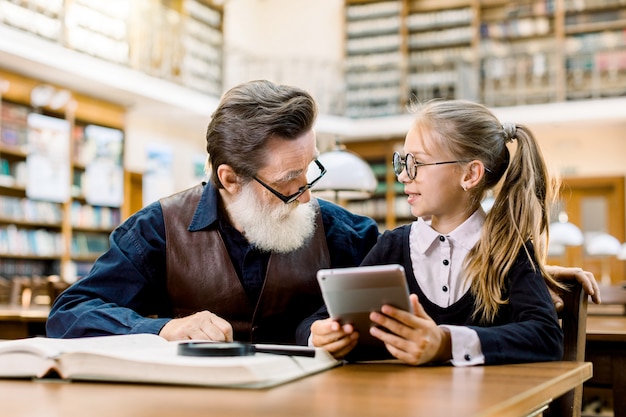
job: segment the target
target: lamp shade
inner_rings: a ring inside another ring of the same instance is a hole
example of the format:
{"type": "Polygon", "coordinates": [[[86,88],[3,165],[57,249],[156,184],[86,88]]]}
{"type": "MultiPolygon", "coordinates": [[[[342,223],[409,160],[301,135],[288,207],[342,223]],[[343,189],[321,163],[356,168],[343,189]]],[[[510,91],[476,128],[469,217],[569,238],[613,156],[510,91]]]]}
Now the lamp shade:
{"type": "Polygon", "coordinates": [[[355,154],[344,149],[336,149],[320,154],[317,159],[323,164],[328,172],[311,188],[316,195],[328,198],[337,199],[362,199],[369,198],[376,188],[377,182],[375,175],[370,166],[365,161],[355,154]]]}
{"type": "Polygon", "coordinates": [[[564,255],[565,253],[566,248],[564,245],[556,244],[552,243],[554,242],[550,242],[548,245],[548,250],[547,255],[551,257],[560,257],[564,255]]]}
{"type": "Polygon", "coordinates": [[[617,258],[620,260],[626,260],[626,243],[621,244],[621,248],[617,255],[617,258]]]}
{"type": "Polygon", "coordinates": [[[588,255],[600,257],[601,259],[601,277],[600,282],[605,285],[609,285],[612,283],[611,274],[611,264],[610,260],[612,256],[618,255],[622,248],[620,241],[612,235],[605,233],[592,233],[594,234],[589,234],[585,244],[585,249],[588,255]]]}
{"type": "Polygon", "coordinates": [[[619,240],[613,236],[606,233],[598,233],[591,236],[585,246],[586,251],[589,255],[596,256],[613,256],[619,254],[622,248],[622,246],[619,240]]]}
{"type": "Polygon", "coordinates": [[[583,244],[584,238],[582,231],[577,226],[570,222],[566,221],[558,221],[550,224],[550,233],[549,237],[550,241],[550,245],[571,246],[578,246],[583,244]]]}

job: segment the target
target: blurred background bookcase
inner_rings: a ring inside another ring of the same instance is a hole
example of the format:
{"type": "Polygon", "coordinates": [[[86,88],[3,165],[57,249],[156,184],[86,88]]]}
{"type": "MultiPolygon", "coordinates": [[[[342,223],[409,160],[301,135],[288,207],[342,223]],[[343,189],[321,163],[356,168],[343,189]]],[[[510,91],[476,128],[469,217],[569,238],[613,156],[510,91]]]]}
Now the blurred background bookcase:
{"type": "Polygon", "coordinates": [[[413,99],[423,100],[437,97],[471,99],[493,107],[557,102],[595,98],[622,96],[626,95],[626,10],[621,0],[522,0],[513,2],[504,0],[346,0],[346,67],[346,115],[352,117],[386,116],[406,112],[406,106],[413,99]]]}
{"type": "MultiPolygon", "coordinates": [[[[623,0],[522,0],[513,2],[504,0],[345,0],[345,45],[346,115],[354,118],[383,117],[407,113],[410,102],[439,98],[467,99],[481,102],[491,107],[527,105],[624,96],[626,92],[626,11],[623,0]]],[[[377,174],[379,188],[370,200],[346,202],[347,206],[356,212],[374,217],[382,228],[389,229],[412,220],[402,190],[391,170],[391,154],[402,147],[403,137],[382,137],[374,140],[346,141],[345,146],[367,160],[377,174]]]]}
{"type": "Polygon", "coordinates": [[[222,95],[223,7],[212,0],[109,0],[105,2],[89,0],[53,0],[47,1],[23,0],[18,1],[0,0],[0,23],[28,32],[73,50],[125,67],[217,97],[222,95]]]}
{"type": "Polygon", "coordinates": [[[398,182],[392,168],[392,156],[395,151],[402,151],[404,137],[375,141],[352,141],[345,144],[346,148],[362,157],[371,167],[378,182],[376,190],[371,197],[365,200],[357,200],[341,202],[351,211],[373,218],[378,224],[381,231],[393,228],[402,224],[409,223],[415,219],[410,212],[410,207],[407,203],[403,185],[398,182]]]}
{"type": "Polygon", "coordinates": [[[122,201],[91,205],[83,187],[87,170],[96,163],[94,144],[86,132],[93,128],[116,132],[121,140],[112,149],[117,153],[110,162],[117,165],[118,173],[102,180],[116,182],[108,184],[122,194],[124,185],[122,162],[124,120],[125,108],[101,101],[19,75],[0,70],[2,93],[0,131],[0,181],[0,304],[29,305],[48,305],[51,286],[75,279],[87,273],[96,258],[108,248],[108,236],[127,214],[122,201]],[[28,192],[28,160],[34,145],[29,139],[29,117],[32,113],[69,123],[69,155],[65,156],[69,164],[68,184],[61,184],[69,189],[67,198],[61,197],[62,201],[33,198],[28,192]],[[42,86],[69,99],[67,106],[72,106],[71,110],[57,108],[51,103],[40,106],[33,106],[33,91],[42,86]]]}

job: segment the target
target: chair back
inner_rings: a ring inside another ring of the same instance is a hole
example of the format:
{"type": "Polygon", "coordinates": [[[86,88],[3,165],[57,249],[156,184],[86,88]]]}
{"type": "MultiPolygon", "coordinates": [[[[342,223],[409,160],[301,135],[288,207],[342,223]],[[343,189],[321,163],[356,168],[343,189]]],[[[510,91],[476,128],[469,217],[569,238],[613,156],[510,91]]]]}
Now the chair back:
{"type": "MultiPolygon", "coordinates": [[[[577,282],[572,284],[568,284],[568,290],[561,294],[564,304],[563,308],[559,315],[564,336],[564,350],[563,361],[571,361],[584,362],[585,358],[586,334],[586,325],[588,296],[580,283],[577,282]]],[[[548,416],[556,416],[563,417],[567,416],[580,417],[582,412],[582,406],[583,386],[581,385],[557,398],[550,404],[548,416]]]]}

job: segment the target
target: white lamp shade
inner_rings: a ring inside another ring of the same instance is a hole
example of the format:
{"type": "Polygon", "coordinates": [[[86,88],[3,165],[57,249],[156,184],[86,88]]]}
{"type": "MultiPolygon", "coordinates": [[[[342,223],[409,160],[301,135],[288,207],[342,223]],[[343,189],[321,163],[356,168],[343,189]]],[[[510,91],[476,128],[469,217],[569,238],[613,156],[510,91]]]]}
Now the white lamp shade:
{"type": "Polygon", "coordinates": [[[620,260],[626,260],[626,243],[625,243],[621,245],[621,248],[617,255],[617,258],[620,260]]]}
{"type": "Polygon", "coordinates": [[[364,199],[370,197],[375,190],[377,185],[377,180],[370,166],[363,160],[354,153],[342,149],[338,149],[323,153],[317,158],[327,170],[327,173],[313,186],[312,190],[316,195],[329,198],[352,199],[364,199]]]}
{"type": "Polygon", "coordinates": [[[548,245],[548,251],[547,255],[551,257],[560,257],[564,255],[565,253],[566,248],[564,245],[556,244],[554,244],[551,240],[548,245]]]}
{"type": "Polygon", "coordinates": [[[613,256],[619,254],[622,248],[622,245],[618,239],[613,236],[606,233],[598,233],[591,236],[585,246],[586,251],[589,255],[596,256],[613,256]]]}
{"type": "Polygon", "coordinates": [[[582,231],[577,226],[570,222],[559,222],[561,221],[550,224],[549,243],[550,245],[571,246],[578,246],[583,244],[584,238],[582,231]]]}

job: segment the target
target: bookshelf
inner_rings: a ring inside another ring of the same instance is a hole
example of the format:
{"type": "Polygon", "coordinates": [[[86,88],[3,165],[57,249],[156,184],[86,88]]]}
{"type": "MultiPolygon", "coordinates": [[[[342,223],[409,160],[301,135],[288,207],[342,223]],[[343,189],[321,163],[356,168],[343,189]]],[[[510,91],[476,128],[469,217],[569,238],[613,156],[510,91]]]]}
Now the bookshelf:
{"type": "Polygon", "coordinates": [[[477,97],[473,52],[477,43],[476,11],[472,6],[472,0],[450,2],[416,1],[409,1],[406,22],[408,63],[407,70],[407,87],[409,91],[409,99],[416,97],[421,99],[465,97],[477,97]]]}
{"type": "Polygon", "coordinates": [[[626,10],[622,1],[614,0],[564,0],[564,20],[565,58],[567,98],[572,100],[626,95],[626,10]]]}
{"type": "Polygon", "coordinates": [[[0,0],[0,24],[19,29],[69,49],[187,87],[193,90],[219,97],[222,92],[223,6],[211,0],[110,0],[105,2],[94,0],[22,0],[18,1],[0,0]]]}
{"type": "Polygon", "coordinates": [[[403,37],[401,31],[402,10],[403,4],[397,1],[383,1],[353,2],[346,3],[345,81],[346,85],[346,117],[373,117],[399,113],[402,101],[403,87],[402,83],[404,68],[403,37]]]}
{"type": "MultiPolygon", "coordinates": [[[[626,11],[623,0],[522,0],[514,2],[503,0],[346,0],[346,82],[348,94],[360,98],[347,100],[346,115],[355,118],[390,116],[405,112],[411,100],[425,100],[433,98],[462,98],[481,102],[491,107],[524,105],[626,96],[626,11]],[[389,92],[382,104],[367,108],[382,89],[389,92]],[[386,40],[391,34],[394,40],[386,50],[377,48],[379,36],[386,40]],[[354,41],[360,46],[357,54],[353,45],[354,41]]],[[[402,147],[403,138],[382,137],[376,140],[345,143],[346,147],[367,160],[377,172],[382,165],[387,165],[387,177],[379,176],[380,187],[370,200],[349,202],[348,207],[354,211],[375,218],[383,229],[394,227],[412,220],[402,193],[389,164],[394,150],[402,147]]]]}
{"type": "Polygon", "coordinates": [[[183,0],[181,13],[183,17],[184,24],[182,28],[182,47],[184,54],[181,65],[181,78],[183,85],[192,86],[215,97],[220,97],[222,93],[223,41],[223,13],[221,9],[205,2],[193,0],[183,0]]]}
{"type": "MultiPolygon", "coordinates": [[[[19,298],[25,287],[32,293],[46,286],[48,277],[70,281],[85,274],[98,256],[108,248],[108,234],[122,221],[124,176],[122,161],[124,108],[75,93],[25,77],[0,70],[0,81],[3,87],[0,104],[0,250],[0,304],[19,304],[25,301],[19,298]],[[71,106],[64,110],[48,105],[33,105],[33,92],[42,85],[57,93],[69,94],[71,106]],[[50,129],[42,128],[32,121],[67,127],[64,143],[50,129]],[[93,187],[101,200],[96,200],[85,190],[93,187]],[[47,175],[57,178],[55,182],[37,175],[47,175]],[[43,191],[33,186],[33,182],[41,182],[43,191]],[[93,131],[109,133],[109,136],[95,135],[93,131]],[[50,143],[47,148],[37,141],[50,143]],[[56,166],[49,171],[47,165],[56,166]]],[[[39,299],[29,298],[28,302],[39,303],[39,299]]]]}
{"type": "Polygon", "coordinates": [[[526,0],[515,2],[496,1],[482,2],[480,10],[480,48],[482,80],[482,101],[488,106],[509,106],[563,101],[560,71],[563,60],[558,33],[560,11],[555,10],[555,1],[526,0]]]}
{"type": "Polygon", "coordinates": [[[399,225],[409,223],[414,220],[407,203],[403,185],[398,182],[393,170],[391,162],[393,153],[402,150],[404,138],[392,138],[387,140],[375,141],[352,141],[345,144],[346,148],[357,154],[370,164],[378,180],[377,188],[374,194],[367,200],[346,201],[346,207],[351,211],[373,218],[378,224],[381,231],[394,228],[399,225]]]}
{"type": "Polygon", "coordinates": [[[435,98],[460,98],[478,101],[492,107],[525,105],[626,96],[626,11],[622,0],[522,0],[513,2],[502,0],[346,0],[346,117],[361,118],[402,114],[413,99],[424,100],[435,98]]]}

